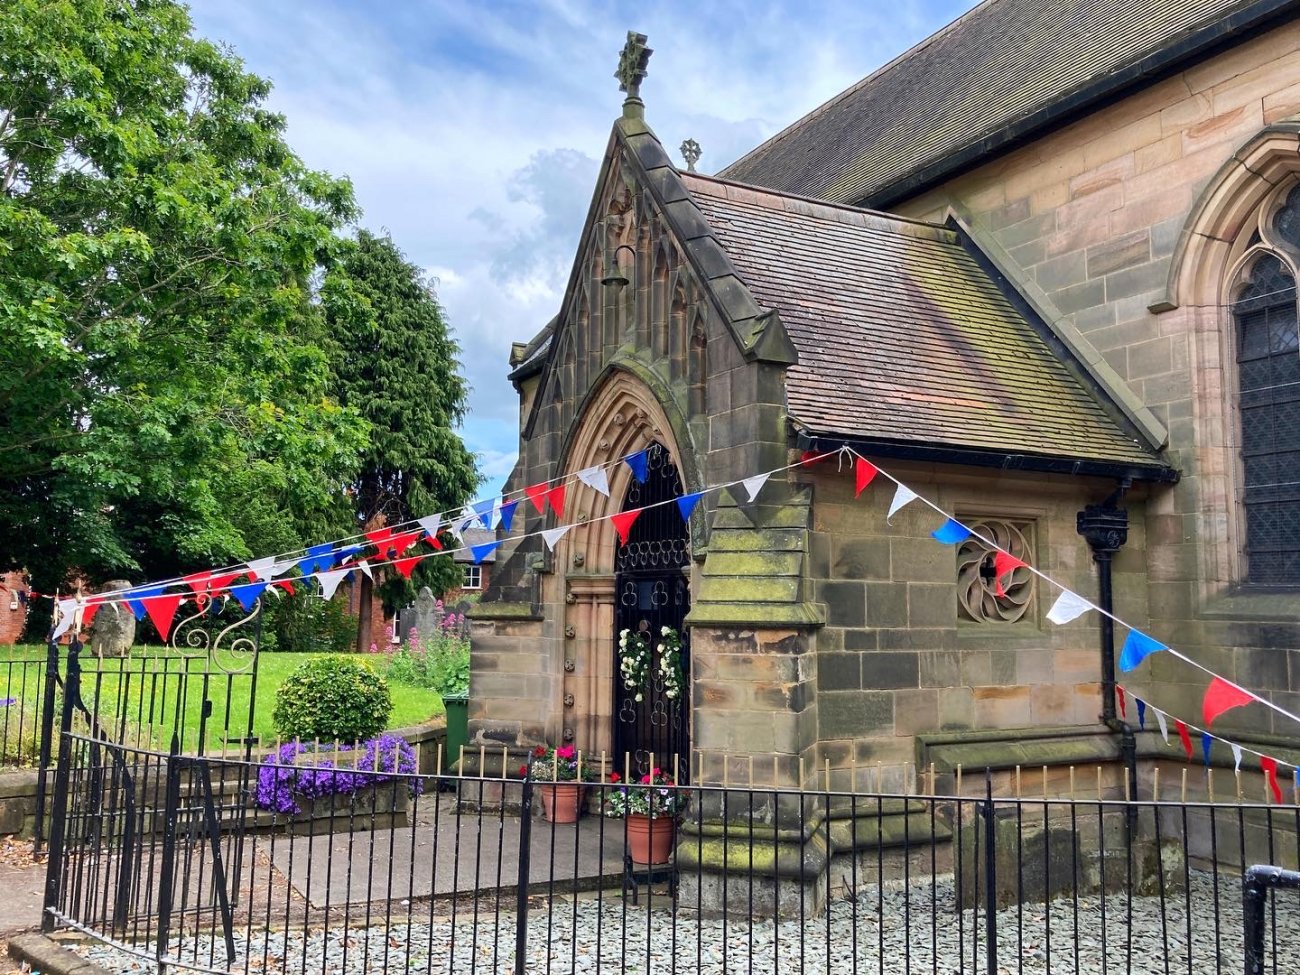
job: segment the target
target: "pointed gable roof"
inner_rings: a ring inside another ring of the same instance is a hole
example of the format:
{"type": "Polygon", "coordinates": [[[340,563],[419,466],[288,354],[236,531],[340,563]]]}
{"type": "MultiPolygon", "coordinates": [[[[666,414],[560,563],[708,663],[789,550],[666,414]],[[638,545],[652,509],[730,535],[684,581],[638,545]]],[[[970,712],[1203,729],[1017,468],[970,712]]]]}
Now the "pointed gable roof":
{"type": "Polygon", "coordinates": [[[693,174],[678,175],[749,291],[760,304],[777,311],[799,358],[787,371],[787,407],[795,421],[811,434],[884,444],[916,444],[1026,459],[1022,466],[1083,471],[1118,465],[1145,477],[1165,477],[1168,471],[1154,450],[1041,323],[1024,315],[986,272],[956,229],[795,197],[693,174]]]}
{"type": "Polygon", "coordinates": [[[721,172],[727,178],[834,201],[885,207],[1044,132],[1231,43],[1242,41],[1300,9],[1292,0],[987,0],[971,11],[773,137],[721,172]]]}

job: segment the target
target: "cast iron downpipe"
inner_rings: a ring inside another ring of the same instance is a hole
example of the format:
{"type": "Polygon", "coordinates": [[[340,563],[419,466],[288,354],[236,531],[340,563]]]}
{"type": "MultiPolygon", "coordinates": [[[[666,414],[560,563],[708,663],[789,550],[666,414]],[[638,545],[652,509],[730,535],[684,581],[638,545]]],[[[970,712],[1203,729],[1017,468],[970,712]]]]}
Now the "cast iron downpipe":
{"type": "MultiPolygon", "coordinates": [[[[1089,546],[1098,569],[1098,605],[1102,610],[1099,629],[1102,679],[1102,722],[1121,736],[1121,754],[1127,773],[1129,798],[1137,799],[1136,741],[1131,727],[1116,715],[1116,671],[1113,614],[1112,559],[1127,541],[1128,512],[1118,505],[1132,482],[1127,478],[1122,480],[1113,494],[1099,504],[1089,505],[1077,514],[1076,531],[1084,537],[1089,546]]],[[[1136,811],[1130,807],[1129,817],[1130,827],[1136,811]]]]}

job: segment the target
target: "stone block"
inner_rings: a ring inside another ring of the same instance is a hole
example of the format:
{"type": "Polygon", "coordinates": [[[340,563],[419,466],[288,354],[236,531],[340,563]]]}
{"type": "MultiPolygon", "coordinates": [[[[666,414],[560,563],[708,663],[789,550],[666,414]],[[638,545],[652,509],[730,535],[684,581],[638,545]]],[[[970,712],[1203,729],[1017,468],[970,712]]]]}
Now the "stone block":
{"type": "Polygon", "coordinates": [[[862,655],[861,686],[868,689],[915,688],[919,686],[919,654],[915,652],[894,652],[878,651],[862,655]]]}
{"type": "Polygon", "coordinates": [[[835,578],[859,580],[878,580],[891,578],[891,544],[888,538],[841,538],[834,541],[831,565],[832,574],[835,578]]]}
{"type": "MultiPolygon", "coordinates": [[[[863,651],[879,649],[879,631],[875,629],[865,628],[837,631],[842,634],[844,650],[863,651]]],[[[818,639],[819,647],[827,631],[823,630],[818,639]]]]}
{"type": "Polygon", "coordinates": [[[951,731],[971,729],[974,725],[974,702],[973,689],[966,687],[946,687],[939,689],[939,726],[941,730],[951,731]]]}
{"type": "Polygon", "coordinates": [[[1034,267],[1034,277],[1037,284],[1046,291],[1051,292],[1085,281],[1089,276],[1096,276],[1091,273],[1085,251],[1074,251],[1063,255],[1046,260],[1034,267]]]}
{"type": "Polygon", "coordinates": [[[866,589],[864,583],[841,581],[839,582],[823,582],[818,587],[818,599],[826,604],[828,612],[828,620],[831,625],[846,627],[860,627],[866,625],[866,589]]]}
{"type": "Polygon", "coordinates": [[[993,681],[992,670],[992,651],[982,650],[980,651],[965,651],[960,656],[960,684],[969,687],[978,687],[990,685],[993,681]]]}
{"type": "Polygon", "coordinates": [[[908,586],[904,583],[880,583],[866,583],[866,622],[873,628],[889,628],[906,626],[909,620],[908,609],[908,586]]]}
{"type": "Polygon", "coordinates": [[[1047,236],[1055,230],[1056,218],[1054,212],[1044,212],[1007,226],[996,232],[996,238],[1003,248],[1010,249],[1047,236]]]}
{"type": "Polygon", "coordinates": [[[1145,229],[1133,233],[1125,234],[1087,249],[1087,278],[1102,277],[1116,271],[1150,261],[1150,231],[1145,229]]]}
{"type": "Polygon", "coordinates": [[[935,688],[909,688],[898,690],[895,697],[895,730],[897,735],[914,735],[934,731],[940,727],[939,708],[939,690],[935,688]]]}
{"type": "Polygon", "coordinates": [[[1032,724],[1030,690],[1026,687],[1010,686],[973,687],[975,718],[978,726],[988,728],[1009,728],[1024,727],[1032,724]]]}
{"type": "MultiPolygon", "coordinates": [[[[909,583],[907,587],[908,593],[908,626],[917,628],[955,626],[956,612],[956,600],[955,583],[941,584],[909,583]]],[[[946,552],[947,547],[935,546],[946,552]]]]}
{"type": "Polygon", "coordinates": [[[1056,291],[1051,296],[1054,303],[1064,315],[1102,304],[1106,297],[1104,282],[1100,280],[1093,280],[1056,291]]]}
{"type": "Polygon", "coordinates": [[[923,651],[918,654],[918,668],[919,682],[922,687],[951,687],[961,684],[961,666],[962,654],[958,651],[937,650],[939,651],[923,651]]]}
{"type": "Polygon", "coordinates": [[[839,653],[825,653],[819,651],[817,655],[818,673],[818,688],[819,692],[850,690],[859,690],[862,686],[862,654],[857,652],[839,653]]]}
{"type": "Polygon", "coordinates": [[[818,699],[819,737],[823,739],[845,738],[849,739],[877,734],[894,734],[894,695],[887,692],[861,691],[844,691],[819,694],[818,699]]]}

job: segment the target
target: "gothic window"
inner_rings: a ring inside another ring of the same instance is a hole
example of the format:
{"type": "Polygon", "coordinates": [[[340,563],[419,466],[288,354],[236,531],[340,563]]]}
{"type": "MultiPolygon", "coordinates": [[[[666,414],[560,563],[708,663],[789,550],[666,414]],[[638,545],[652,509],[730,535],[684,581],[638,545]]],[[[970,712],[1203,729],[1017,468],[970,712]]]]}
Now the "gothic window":
{"type": "Polygon", "coordinates": [[[1244,582],[1259,585],[1300,585],[1300,342],[1297,337],[1297,295],[1293,258],[1300,254],[1300,187],[1295,187],[1275,211],[1266,207],[1239,276],[1232,303],[1241,453],[1241,495],[1244,514],[1244,582]]]}
{"type": "Polygon", "coordinates": [[[961,622],[982,623],[1014,623],[1035,621],[1032,611],[1036,577],[1027,567],[1018,567],[998,578],[994,569],[997,547],[1032,565],[1035,561],[1032,542],[1034,527],[1032,522],[1000,519],[962,517],[962,521],[972,532],[972,536],[960,544],[957,551],[958,617],[961,622]]]}

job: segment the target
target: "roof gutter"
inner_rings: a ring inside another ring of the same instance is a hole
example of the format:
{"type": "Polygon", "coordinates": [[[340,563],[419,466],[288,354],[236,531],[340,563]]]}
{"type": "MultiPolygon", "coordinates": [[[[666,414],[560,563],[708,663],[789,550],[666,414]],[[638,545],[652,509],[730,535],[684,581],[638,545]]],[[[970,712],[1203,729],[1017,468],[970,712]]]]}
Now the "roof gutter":
{"type": "Polygon", "coordinates": [[[995,468],[999,470],[1096,477],[1160,484],[1176,484],[1180,478],[1180,471],[1157,462],[1147,465],[1093,459],[1031,454],[1010,454],[980,449],[938,445],[924,445],[880,439],[847,437],[802,430],[797,433],[798,449],[826,452],[848,447],[865,456],[887,458],[919,462],[995,468]]]}
{"type": "Polygon", "coordinates": [[[1149,84],[1176,74],[1187,62],[1233,47],[1278,26],[1288,14],[1300,8],[1300,0],[1260,0],[1195,31],[1125,67],[1102,76],[1038,110],[981,136],[977,141],[860,198],[854,205],[883,210],[1002,155],[1128,95],[1138,84],[1149,84]]]}

